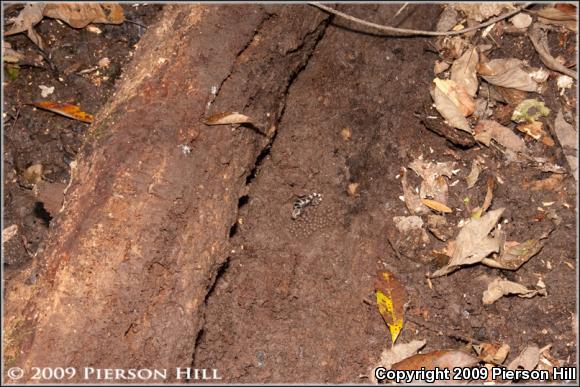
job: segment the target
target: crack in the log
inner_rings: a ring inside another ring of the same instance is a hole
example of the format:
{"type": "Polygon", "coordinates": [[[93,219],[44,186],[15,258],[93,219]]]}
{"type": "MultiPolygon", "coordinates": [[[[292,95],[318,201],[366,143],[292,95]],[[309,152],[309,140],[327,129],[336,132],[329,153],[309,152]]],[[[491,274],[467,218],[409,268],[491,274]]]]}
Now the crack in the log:
{"type": "MultiPolygon", "coordinates": [[[[298,47],[287,53],[287,55],[291,55],[307,48],[309,51],[302,63],[293,70],[289,75],[280,106],[279,113],[275,120],[274,124],[277,128],[284,115],[291,86],[292,86],[302,71],[306,68],[316,49],[319,43],[323,38],[329,22],[329,18],[325,18],[318,24],[316,28],[304,35],[302,42],[298,47]]],[[[205,312],[208,300],[212,295],[221,276],[223,276],[229,267],[230,257],[228,256],[222,265],[220,265],[204,299],[203,303],[200,304],[200,328],[196,336],[191,358],[191,368],[195,367],[196,354],[204,334],[205,320],[205,312]]],[[[268,156],[278,133],[277,129],[264,145],[254,160],[253,166],[246,178],[245,186],[249,185],[256,176],[259,168],[264,159],[268,156]]],[[[222,87],[235,71],[238,59],[251,44],[260,32],[260,28],[274,15],[268,13],[262,20],[256,30],[253,37],[243,49],[239,52],[229,73],[220,84],[218,90],[215,95],[214,101],[222,87]]],[[[231,239],[236,233],[231,231],[236,225],[240,208],[248,202],[242,198],[248,198],[247,194],[243,194],[238,201],[238,207],[236,211],[235,222],[230,229],[230,237],[231,239]]]]}
{"type": "Polygon", "coordinates": [[[206,110],[205,115],[208,113],[211,106],[217,98],[224,84],[230,79],[232,75],[235,71],[238,65],[240,57],[244,54],[247,49],[249,49],[252,44],[260,33],[262,28],[267,21],[271,19],[274,14],[270,13],[266,13],[262,18],[256,27],[252,36],[247,42],[244,47],[239,50],[235,57],[228,73],[211,93],[211,97],[206,106],[206,110]]]}

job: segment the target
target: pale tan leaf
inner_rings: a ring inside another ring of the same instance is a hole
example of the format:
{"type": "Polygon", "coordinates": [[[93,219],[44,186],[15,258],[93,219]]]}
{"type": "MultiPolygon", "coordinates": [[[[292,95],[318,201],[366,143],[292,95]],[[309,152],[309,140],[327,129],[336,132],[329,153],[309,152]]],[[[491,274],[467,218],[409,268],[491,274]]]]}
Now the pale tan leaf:
{"type": "Polygon", "coordinates": [[[474,129],[475,131],[475,139],[488,146],[489,146],[492,139],[503,146],[513,151],[524,153],[526,150],[524,141],[514,133],[511,129],[491,120],[480,120],[474,129]]]}
{"type": "Polygon", "coordinates": [[[489,234],[496,225],[505,208],[500,208],[489,212],[478,219],[471,219],[460,231],[454,243],[454,247],[452,256],[448,264],[435,272],[431,277],[437,277],[445,275],[457,270],[461,266],[474,264],[480,262],[491,253],[499,251],[501,242],[500,237],[490,237],[489,234]]]}
{"type": "Polygon", "coordinates": [[[65,22],[74,28],[83,28],[92,23],[117,24],[123,23],[125,19],[123,9],[119,4],[111,3],[52,3],[46,5],[44,9],[44,16],[61,20],[65,22]]]}
{"type": "Polygon", "coordinates": [[[457,84],[462,85],[467,93],[472,97],[476,96],[479,84],[476,71],[479,61],[479,55],[476,48],[467,51],[458,59],[454,62],[451,68],[451,80],[455,81],[457,84]]]}
{"type": "Polygon", "coordinates": [[[447,80],[435,78],[433,82],[435,83],[436,88],[440,89],[453,103],[459,109],[462,114],[466,117],[472,114],[475,110],[475,101],[469,94],[463,85],[456,82],[452,80],[447,80]]]}
{"type": "Polygon", "coordinates": [[[533,92],[537,92],[540,90],[540,86],[529,73],[523,69],[524,64],[521,60],[513,58],[506,59],[494,59],[484,63],[480,63],[478,67],[478,73],[488,82],[494,85],[508,88],[512,88],[524,91],[533,92]]]}
{"type": "Polygon", "coordinates": [[[472,131],[468,121],[457,106],[453,103],[451,99],[438,88],[434,87],[429,91],[435,104],[436,109],[450,126],[471,133],[472,131]]]}
{"type": "Polygon", "coordinates": [[[384,349],[377,364],[369,372],[370,379],[376,384],[378,383],[375,377],[374,369],[378,367],[383,367],[388,370],[391,369],[393,364],[401,361],[417,353],[422,348],[426,345],[426,340],[413,340],[412,342],[406,343],[396,343],[389,349],[384,349]]]}
{"type": "Polygon", "coordinates": [[[434,200],[428,199],[421,199],[421,203],[430,208],[438,212],[445,213],[449,213],[453,212],[453,210],[444,204],[434,200]]]}
{"type": "Polygon", "coordinates": [[[468,189],[473,187],[476,183],[479,177],[481,170],[479,163],[477,160],[473,160],[471,170],[469,174],[466,178],[467,187],[468,189]]]}
{"type": "Polygon", "coordinates": [[[496,277],[488,286],[487,290],[483,294],[482,301],[484,305],[489,305],[500,299],[502,297],[507,295],[514,294],[524,298],[530,298],[539,294],[542,295],[546,295],[545,289],[535,290],[529,289],[518,283],[496,277]]]}
{"type": "Polygon", "coordinates": [[[8,241],[18,233],[18,225],[14,224],[12,225],[7,227],[3,229],[2,234],[2,244],[3,244],[8,241]]]}
{"type": "Polygon", "coordinates": [[[550,5],[543,8],[538,11],[538,19],[541,23],[545,24],[560,25],[564,26],[570,30],[576,32],[577,30],[577,24],[576,7],[572,4],[567,4],[564,3],[560,4],[550,5]]]}
{"type": "Polygon", "coordinates": [[[223,113],[218,113],[211,116],[207,119],[206,124],[209,125],[222,125],[235,124],[252,123],[251,118],[243,114],[236,112],[227,112],[223,113]]]}
{"type": "Polygon", "coordinates": [[[6,63],[17,63],[24,58],[24,55],[18,52],[11,48],[11,46],[9,42],[3,41],[3,48],[2,53],[3,61],[6,63]]]}
{"type": "Polygon", "coordinates": [[[513,244],[505,243],[498,257],[494,259],[485,258],[482,263],[488,266],[508,270],[517,270],[525,263],[534,256],[539,253],[545,244],[544,240],[549,236],[550,232],[546,232],[538,238],[531,239],[521,243],[517,243],[513,244]]]}
{"type": "Polygon", "coordinates": [[[517,370],[518,368],[522,368],[526,370],[531,371],[536,368],[540,359],[540,350],[538,346],[534,344],[530,344],[520,354],[517,358],[510,362],[507,368],[511,370],[517,370]]]}
{"type": "Polygon", "coordinates": [[[401,174],[401,182],[403,191],[404,199],[405,204],[411,214],[423,214],[429,212],[428,208],[421,203],[419,194],[416,194],[415,192],[408,182],[407,177],[407,173],[405,169],[402,169],[401,174]]]}
{"type": "Polygon", "coordinates": [[[481,3],[457,3],[452,5],[455,9],[464,13],[468,18],[473,19],[479,22],[484,21],[494,16],[498,16],[505,10],[510,10],[514,9],[513,4],[509,3],[491,3],[483,2],[481,3]]]}
{"type": "Polygon", "coordinates": [[[486,342],[472,346],[482,361],[489,363],[500,365],[505,361],[510,350],[510,346],[504,343],[500,345],[497,344],[485,343],[486,342]]]}
{"type": "Polygon", "coordinates": [[[427,162],[419,158],[409,164],[409,168],[416,172],[423,180],[421,183],[420,192],[420,198],[427,199],[432,199],[445,204],[447,203],[448,195],[448,186],[444,176],[449,177],[453,176],[453,171],[455,164],[454,162],[427,162]]]}
{"type": "Polygon", "coordinates": [[[8,21],[7,24],[10,24],[11,26],[4,34],[4,36],[8,36],[27,31],[43,19],[43,12],[45,5],[42,3],[25,3],[24,7],[16,17],[8,21]]]}
{"type": "Polygon", "coordinates": [[[564,120],[564,116],[560,110],[555,118],[554,129],[559,142],[563,148],[570,170],[576,181],[578,181],[578,160],[576,155],[577,151],[577,131],[575,127],[564,120]]]}

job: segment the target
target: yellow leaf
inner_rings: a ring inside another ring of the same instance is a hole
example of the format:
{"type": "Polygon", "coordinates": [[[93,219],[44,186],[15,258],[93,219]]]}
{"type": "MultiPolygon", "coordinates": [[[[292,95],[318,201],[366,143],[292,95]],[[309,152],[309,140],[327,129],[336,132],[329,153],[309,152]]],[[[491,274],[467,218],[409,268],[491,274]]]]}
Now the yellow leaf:
{"type": "Polygon", "coordinates": [[[406,302],[406,290],[396,277],[387,271],[379,272],[379,277],[375,284],[376,295],[379,312],[388,326],[391,336],[391,341],[394,344],[402,329],[404,324],[404,306],[406,302]]]}

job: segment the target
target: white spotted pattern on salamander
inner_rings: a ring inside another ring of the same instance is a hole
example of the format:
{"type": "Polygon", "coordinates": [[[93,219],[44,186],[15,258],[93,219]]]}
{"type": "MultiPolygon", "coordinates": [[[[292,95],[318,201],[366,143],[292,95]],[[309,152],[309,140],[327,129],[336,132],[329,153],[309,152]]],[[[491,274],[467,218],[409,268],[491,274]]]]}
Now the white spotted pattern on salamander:
{"type": "Polygon", "coordinates": [[[310,206],[315,206],[319,204],[322,200],[322,195],[315,192],[307,196],[303,196],[298,198],[293,204],[292,219],[296,219],[301,216],[305,209],[310,206]]]}

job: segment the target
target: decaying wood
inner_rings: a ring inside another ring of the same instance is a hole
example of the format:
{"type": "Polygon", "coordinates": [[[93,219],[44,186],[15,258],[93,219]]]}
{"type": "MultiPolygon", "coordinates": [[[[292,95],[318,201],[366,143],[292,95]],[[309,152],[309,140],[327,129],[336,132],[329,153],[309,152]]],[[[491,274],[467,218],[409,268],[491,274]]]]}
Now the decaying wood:
{"type": "Polygon", "coordinates": [[[62,211],[55,220],[44,250],[37,255],[35,266],[6,290],[5,348],[8,362],[27,370],[31,367],[168,368],[191,366],[196,338],[202,326],[205,298],[229,252],[229,230],[237,219],[238,202],[257,157],[273,139],[248,128],[232,126],[204,126],[204,118],[219,111],[238,111],[252,118],[257,127],[272,135],[282,114],[289,86],[307,62],[326,26],[326,16],[307,6],[253,6],[181,5],[166,6],[158,23],[148,29],[123,80],[109,104],[97,115],[76,165],[62,211]]]}

